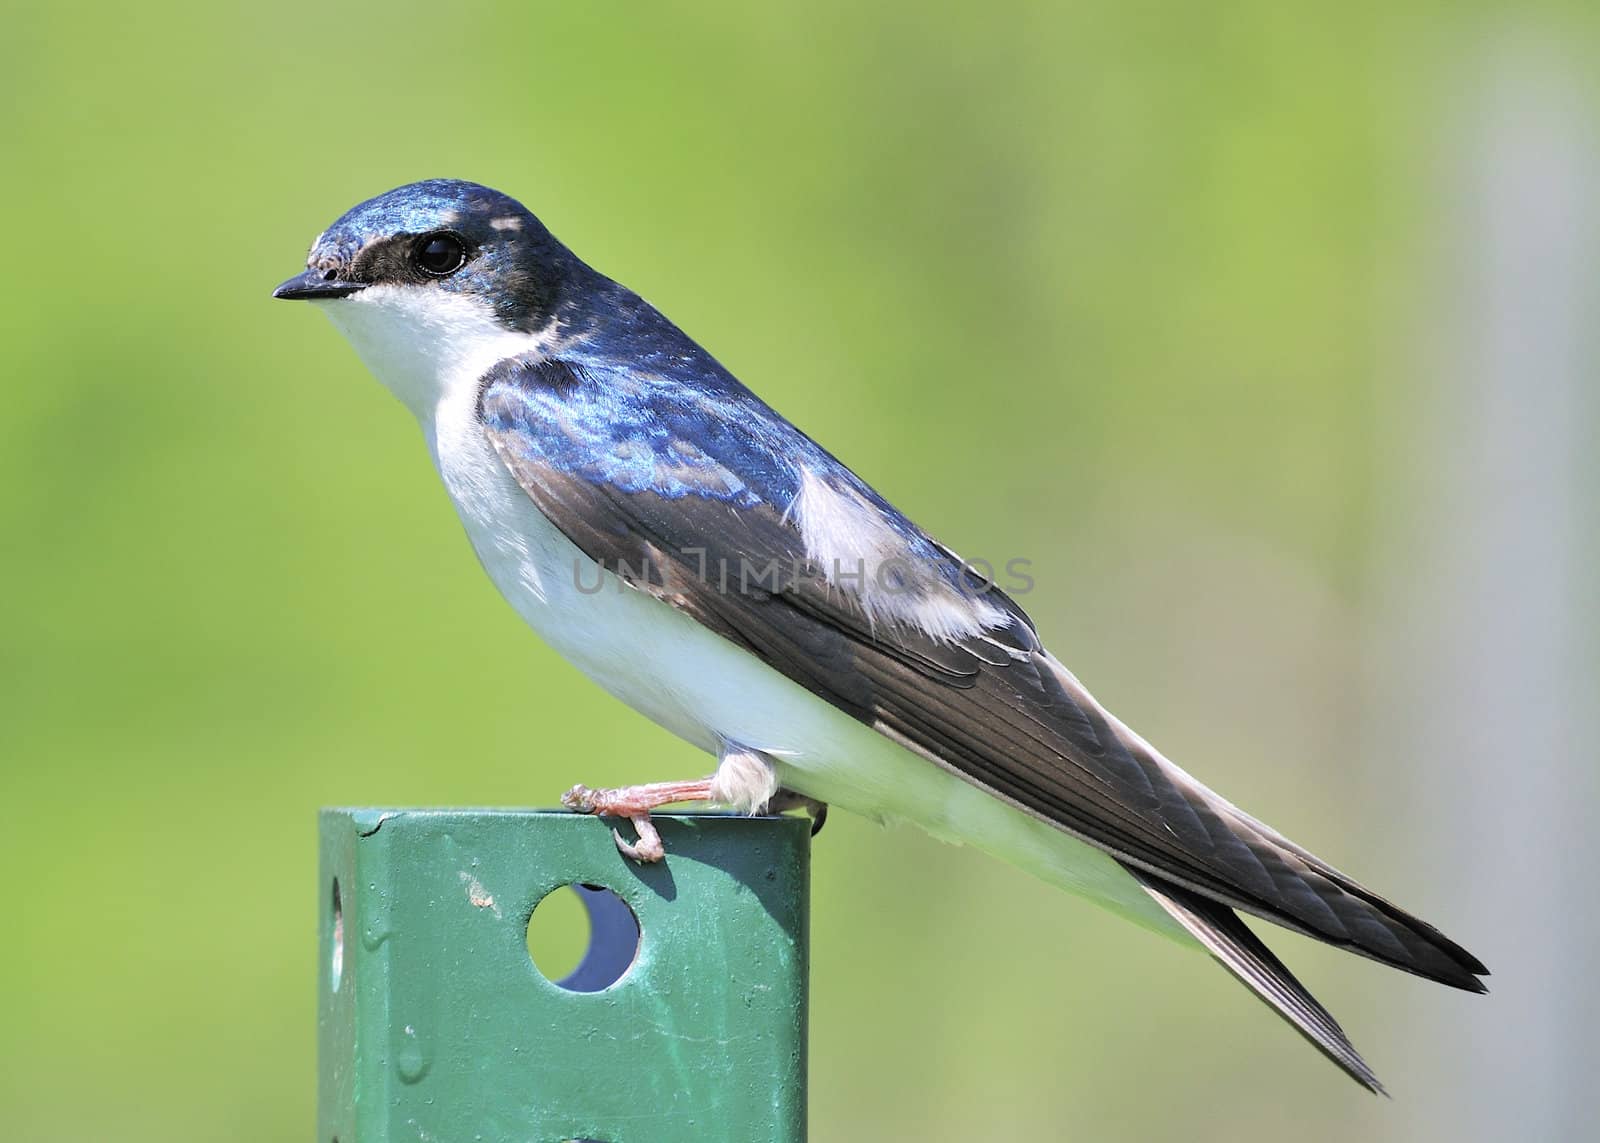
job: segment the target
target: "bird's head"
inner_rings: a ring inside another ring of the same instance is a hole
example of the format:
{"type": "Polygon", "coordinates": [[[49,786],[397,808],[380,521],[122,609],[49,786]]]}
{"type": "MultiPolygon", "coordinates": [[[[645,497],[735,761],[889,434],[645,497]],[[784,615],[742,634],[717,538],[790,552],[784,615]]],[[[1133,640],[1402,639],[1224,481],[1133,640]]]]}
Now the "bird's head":
{"type": "Polygon", "coordinates": [[[502,357],[525,350],[551,328],[561,303],[585,268],[522,204],[502,193],[472,182],[440,179],[411,183],[366,201],[345,212],[313,242],[304,271],[274,289],[273,298],[316,302],[348,337],[376,375],[417,411],[435,401],[458,373],[486,368],[502,357]]]}

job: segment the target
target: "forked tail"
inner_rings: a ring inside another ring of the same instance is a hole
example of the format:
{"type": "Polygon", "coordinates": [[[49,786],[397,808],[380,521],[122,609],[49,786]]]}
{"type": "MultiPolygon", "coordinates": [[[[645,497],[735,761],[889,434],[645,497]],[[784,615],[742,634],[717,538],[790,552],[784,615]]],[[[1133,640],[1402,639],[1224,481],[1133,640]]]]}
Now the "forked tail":
{"type": "Polygon", "coordinates": [[[1346,1073],[1373,1092],[1388,1094],[1336,1021],[1231,908],[1160,879],[1131,866],[1125,866],[1147,892],[1236,977],[1346,1073]]]}

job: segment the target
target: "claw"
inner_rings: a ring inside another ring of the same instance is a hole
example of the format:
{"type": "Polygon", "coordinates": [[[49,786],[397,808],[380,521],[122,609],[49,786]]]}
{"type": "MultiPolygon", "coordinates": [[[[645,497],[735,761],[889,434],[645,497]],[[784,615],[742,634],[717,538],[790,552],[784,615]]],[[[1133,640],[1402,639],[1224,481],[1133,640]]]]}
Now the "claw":
{"type": "Polygon", "coordinates": [[[575,784],[561,796],[560,802],[564,808],[579,813],[596,813],[596,795],[598,791],[593,790],[581,784],[575,784]]]}
{"type": "Polygon", "coordinates": [[[816,837],[822,830],[826,822],[828,814],[828,803],[817,801],[813,807],[808,807],[807,811],[811,818],[810,836],[816,837]]]}
{"type": "Polygon", "coordinates": [[[639,836],[638,843],[627,843],[617,829],[613,828],[612,832],[618,850],[626,856],[643,864],[648,864],[662,861],[665,856],[664,846],[653,824],[647,815],[630,818],[639,836]]]}
{"type": "Polygon", "coordinates": [[[802,809],[811,820],[811,836],[815,837],[821,830],[826,822],[829,804],[785,787],[776,792],[764,808],[764,812],[771,814],[779,814],[795,809],[802,809]]]}

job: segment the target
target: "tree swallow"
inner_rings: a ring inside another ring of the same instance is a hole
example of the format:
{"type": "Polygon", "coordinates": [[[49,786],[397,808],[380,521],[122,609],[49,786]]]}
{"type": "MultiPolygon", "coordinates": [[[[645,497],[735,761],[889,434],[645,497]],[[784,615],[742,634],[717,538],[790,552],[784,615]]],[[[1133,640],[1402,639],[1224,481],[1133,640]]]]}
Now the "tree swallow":
{"type": "Polygon", "coordinates": [[[937,838],[973,845],[1149,927],[1206,950],[1360,1084],[1383,1090],[1337,1023],[1237,915],[1243,912],[1454,988],[1482,993],[1486,967],[1459,945],[1211,792],[1103,708],[1047,649],[1018,603],[907,518],[831,454],[774,411],[650,304],[582,262],[515,199],[469,181],[430,180],[401,187],[351,208],[312,243],[306,271],[278,286],[273,297],[315,302],[345,334],[374,374],[412,411],[481,564],[513,607],[549,644],[610,693],[718,760],[707,778],[614,789],[573,788],[562,800],[572,810],[631,818],[640,840],[617,845],[638,861],[663,857],[649,811],[670,802],[705,801],[756,813],[792,795],[886,820],[912,820],[937,838]]]}

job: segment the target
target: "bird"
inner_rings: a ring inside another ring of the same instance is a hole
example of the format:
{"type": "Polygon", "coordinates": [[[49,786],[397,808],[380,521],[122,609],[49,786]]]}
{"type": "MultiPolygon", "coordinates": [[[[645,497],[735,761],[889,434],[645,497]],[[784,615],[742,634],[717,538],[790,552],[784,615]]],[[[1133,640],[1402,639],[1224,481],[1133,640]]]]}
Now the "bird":
{"type": "Polygon", "coordinates": [[[561,798],[567,809],[631,821],[637,841],[613,831],[620,852],[643,863],[666,856],[649,814],[664,805],[702,801],[746,813],[835,806],[882,821],[911,821],[938,839],[973,846],[1149,928],[1207,952],[1350,1077],[1375,1093],[1385,1089],[1337,1022],[1243,920],[1246,914],[1441,984],[1481,994],[1487,967],[1458,944],[1208,789],[1105,709],[1045,646],[1031,618],[999,584],[915,524],[842,462],[773,409],[650,303],[582,261],[517,199],[474,182],[436,178],[401,186],[350,208],[312,242],[304,270],[275,288],[273,298],[312,302],[332,320],[371,371],[413,414],[481,566],[521,618],[556,651],[609,693],[715,759],[706,776],[604,790],[577,784],[561,798]]]}

